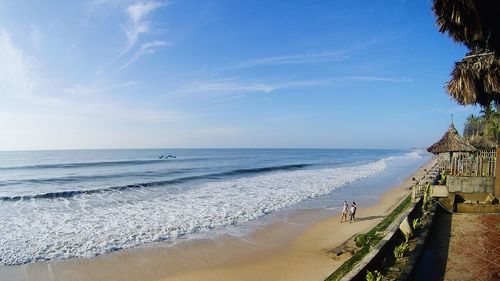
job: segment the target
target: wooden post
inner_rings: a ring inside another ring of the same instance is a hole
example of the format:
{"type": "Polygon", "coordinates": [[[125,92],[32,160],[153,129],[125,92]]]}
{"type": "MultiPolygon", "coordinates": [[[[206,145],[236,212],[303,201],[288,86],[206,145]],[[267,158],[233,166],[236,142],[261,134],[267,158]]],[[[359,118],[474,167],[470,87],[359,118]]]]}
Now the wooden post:
{"type": "Polygon", "coordinates": [[[499,164],[500,158],[500,145],[497,145],[496,148],[496,156],[495,175],[495,188],[494,193],[495,197],[499,198],[500,196],[500,162],[499,164]]]}

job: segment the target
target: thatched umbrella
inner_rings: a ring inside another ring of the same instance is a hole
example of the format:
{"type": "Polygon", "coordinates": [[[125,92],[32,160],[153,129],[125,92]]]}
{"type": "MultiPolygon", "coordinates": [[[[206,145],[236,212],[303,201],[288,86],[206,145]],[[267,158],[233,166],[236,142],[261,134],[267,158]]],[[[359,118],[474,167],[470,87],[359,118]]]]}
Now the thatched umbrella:
{"type": "Polygon", "coordinates": [[[446,89],[449,95],[461,105],[478,104],[484,107],[488,107],[493,102],[500,105],[500,58],[495,57],[492,51],[488,53],[466,55],[462,61],[456,63],[451,75],[451,79],[446,85],[446,89]]]}
{"type": "Polygon", "coordinates": [[[500,14],[500,1],[496,0],[434,0],[432,8],[436,16],[436,21],[439,26],[439,31],[443,33],[446,32],[456,41],[465,44],[470,50],[483,49],[487,49],[495,52],[500,56],[500,26],[498,23],[498,18],[500,14]]]}
{"type": "Polygon", "coordinates": [[[495,142],[492,141],[483,136],[477,136],[470,139],[469,143],[473,146],[478,150],[491,150],[496,148],[496,146],[495,142]]]}
{"type": "Polygon", "coordinates": [[[426,150],[434,154],[438,154],[446,152],[450,152],[450,161],[452,156],[453,152],[473,152],[477,150],[464,139],[460,136],[458,132],[452,123],[447,131],[439,141],[435,143],[426,150]]]}

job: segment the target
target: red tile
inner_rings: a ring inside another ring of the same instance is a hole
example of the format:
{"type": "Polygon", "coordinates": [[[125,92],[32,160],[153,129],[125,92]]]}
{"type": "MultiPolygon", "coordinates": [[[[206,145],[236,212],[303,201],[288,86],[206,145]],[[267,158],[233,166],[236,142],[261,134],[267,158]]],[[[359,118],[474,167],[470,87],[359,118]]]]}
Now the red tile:
{"type": "Polygon", "coordinates": [[[469,275],[461,273],[460,273],[457,271],[453,271],[449,272],[446,272],[444,279],[447,280],[453,281],[460,280],[460,279],[465,277],[469,275]]]}
{"type": "Polygon", "coordinates": [[[486,251],[484,252],[480,255],[480,256],[485,259],[493,263],[493,262],[497,261],[496,260],[499,256],[495,252],[491,251],[486,251]]]}
{"type": "Polygon", "coordinates": [[[485,244],[487,250],[494,250],[500,246],[499,244],[493,243],[489,241],[486,241],[485,244]]]}
{"type": "Polygon", "coordinates": [[[491,275],[490,272],[489,272],[485,270],[481,270],[469,276],[473,277],[476,281],[482,281],[487,280],[489,279],[491,275]]]}
{"type": "Polygon", "coordinates": [[[500,266],[492,263],[488,264],[486,267],[482,268],[486,271],[493,273],[498,273],[500,270],[500,266]]]}
{"type": "Polygon", "coordinates": [[[468,260],[468,264],[472,267],[478,269],[480,269],[486,266],[491,263],[491,262],[482,258],[477,258],[475,257],[468,260]]]}
{"type": "Polygon", "coordinates": [[[477,281],[482,279],[478,279],[475,274],[472,274],[460,279],[460,281],[477,281]]]}

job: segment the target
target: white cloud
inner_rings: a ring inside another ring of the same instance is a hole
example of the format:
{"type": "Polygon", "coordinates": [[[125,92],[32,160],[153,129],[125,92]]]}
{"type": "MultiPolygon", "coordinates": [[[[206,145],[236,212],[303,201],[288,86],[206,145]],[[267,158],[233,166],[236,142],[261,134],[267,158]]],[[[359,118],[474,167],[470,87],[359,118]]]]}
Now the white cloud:
{"type": "MultiPolygon", "coordinates": [[[[244,96],[244,94],[259,93],[269,93],[277,90],[319,86],[324,85],[331,85],[340,81],[350,80],[355,81],[380,82],[412,82],[411,78],[401,77],[365,76],[338,76],[340,77],[325,79],[297,80],[292,80],[292,79],[270,82],[256,82],[248,81],[238,78],[215,79],[195,81],[186,83],[182,86],[172,91],[173,93],[181,95],[198,95],[203,94],[215,96],[228,95],[236,96],[233,98],[240,98],[244,96]]],[[[227,100],[231,99],[223,99],[227,100]]]]}
{"type": "Polygon", "coordinates": [[[151,12],[167,4],[153,1],[151,2],[141,2],[128,6],[126,10],[127,14],[132,22],[125,30],[128,40],[128,48],[130,48],[136,44],[140,35],[144,33],[148,33],[150,29],[149,22],[144,20],[151,12]]]}
{"type": "Polygon", "coordinates": [[[189,83],[181,87],[175,91],[178,94],[184,95],[199,94],[215,94],[219,95],[228,94],[236,94],[256,92],[268,93],[276,89],[272,85],[268,84],[262,83],[243,82],[238,79],[219,79],[217,80],[201,81],[197,81],[189,83]]]}
{"type": "MultiPolygon", "coordinates": [[[[127,6],[125,11],[129,21],[124,28],[124,31],[127,38],[127,45],[119,52],[117,56],[97,71],[97,75],[99,75],[105,70],[119,61],[129,54],[139,41],[141,35],[146,34],[150,32],[150,26],[151,22],[146,20],[147,16],[157,9],[170,4],[167,2],[163,2],[151,1],[149,2],[140,2],[127,6]]],[[[141,45],[141,47],[127,62],[114,71],[117,72],[127,67],[144,54],[154,52],[151,48],[159,46],[147,45],[150,44],[156,44],[169,45],[166,42],[157,40],[152,42],[141,45]]]]}
{"type": "Polygon", "coordinates": [[[4,28],[0,26],[0,90],[1,88],[0,94],[5,94],[15,96],[20,96],[27,95],[32,91],[36,84],[37,79],[35,78],[34,71],[34,64],[33,59],[28,58],[22,51],[22,50],[16,47],[12,41],[10,34],[4,28]]]}
{"type": "Polygon", "coordinates": [[[81,96],[86,97],[91,96],[97,94],[105,93],[113,90],[129,88],[135,86],[140,83],[133,81],[128,81],[130,82],[117,83],[104,86],[100,85],[84,84],[78,83],[71,86],[63,89],[62,92],[71,96],[76,97],[81,96]]]}
{"type": "Polygon", "coordinates": [[[269,93],[281,89],[286,89],[303,87],[319,85],[328,82],[327,80],[314,80],[292,81],[272,82],[274,83],[244,81],[238,78],[228,78],[224,79],[217,79],[189,82],[173,91],[175,94],[186,95],[195,95],[202,94],[219,96],[222,95],[233,95],[237,98],[242,98],[244,94],[257,93],[269,93]]]}
{"type": "Polygon", "coordinates": [[[155,48],[163,46],[167,46],[171,45],[169,43],[164,41],[157,40],[155,41],[149,42],[141,45],[141,46],[132,56],[126,63],[116,70],[116,72],[118,72],[126,68],[132,64],[141,57],[146,54],[151,54],[155,53],[155,48]]]}
{"type": "Polygon", "coordinates": [[[235,69],[248,68],[260,66],[272,65],[295,64],[303,64],[320,63],[344,60],[348,58],[347,52],[323,52],[321,53],[314,53],[298,54],[282,56],[278,56],[262,58],[247,61],[225,68],[226,69],[235,69]]]}
{"type": "Polygon", "coordinates": [[[152,11],[162,6],[163,4],[159,2],[153,2],[140,2],[133,5],[131,5],[127,8],[127,12],[130,17],[134,23],[138,23],[139,22],[147,15],[152,11]]]}

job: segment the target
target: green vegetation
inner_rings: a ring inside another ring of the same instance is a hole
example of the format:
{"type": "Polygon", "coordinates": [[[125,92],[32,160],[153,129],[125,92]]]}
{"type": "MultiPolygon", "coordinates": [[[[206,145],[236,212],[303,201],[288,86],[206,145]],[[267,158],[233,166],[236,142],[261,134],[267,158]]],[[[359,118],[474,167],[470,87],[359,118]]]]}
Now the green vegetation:
{"type": "Polygon", "coordinates": [[[438,183],[440,185],[445,185],[446,183],[446,178],[448,173],[444,170],[440,173],[440,179],[438,183]]]}
{"type": "Polygon", "coordinates": [[[428,208],[429,205],[431,201],[430,190],[431,192],[431,184],[428,184],[426,188],[425,189],[423,196],[422,207],[422,211],[425,212],[428,208]]]}
{"type": "Polygon", "coordinates": [[[359,234],[356,238],[355,240],[356,246],[360,248],[362,247],[366,244],[367,238],[366,234],[359,234]]]}
{"type": "Polygon", "coordinates": [[[421,218],[416,218],[418,219],[414,219],[412,222],[413,229],[414,231],[418,230],[421,226],[421,218]]]}
{"type": "Polygon", "coordinates": [[[468,116],[464,126],[464,137],[470,140],[479,137],[486,139],[495,143],[500,143],[500,105],[491,105],[491,104],[482,110],[481,109],[479,117],[472,114],[468,116]]]}
{"type": "Polygon", "coordinates": [[[371,271],[369,271],[367,272],[366,279],[368,281],[383,281],[384,279],[383,275],[379,272],[375,270],[373,274],[371,271]]]}
{"type": "Polygon", "coordinates": [[[378,232],[384,231],[404,210],[408,209],[411,204],[411,197],[407,196],[403,202],[387,216],[376,226],[366,234],[361,234],[356,237],[356,245],[361,248],[348,260],[341,265],[338,269],[329,276],[326,280],[327,281],[339,280],[352,269],[355,265],[361,261],[366,254],[370,251],[370,247],[378,244],[383,238],[378,232]]]}
{"type": "Polygon", "coordinates": [[[401,259],[408,250],[409,248],[408,239],[409,241],[409,235],[405,235],[405,242],[404,242],[398,246],[396,246],[393,253],[394,253],[394,258],[395,256],[396,260],[400,261],[401,259]]]}
{"type": "Polygon", "coordinates": [[[411,204],[411,197],[407,196],[403,202],[394,210],[387,216],[382,221],[370,231],[366,234],[369,235],[373,235],[377,232],[385,230],[394,220],[401,213],[405,210],[409,208],[411,204]]]}

